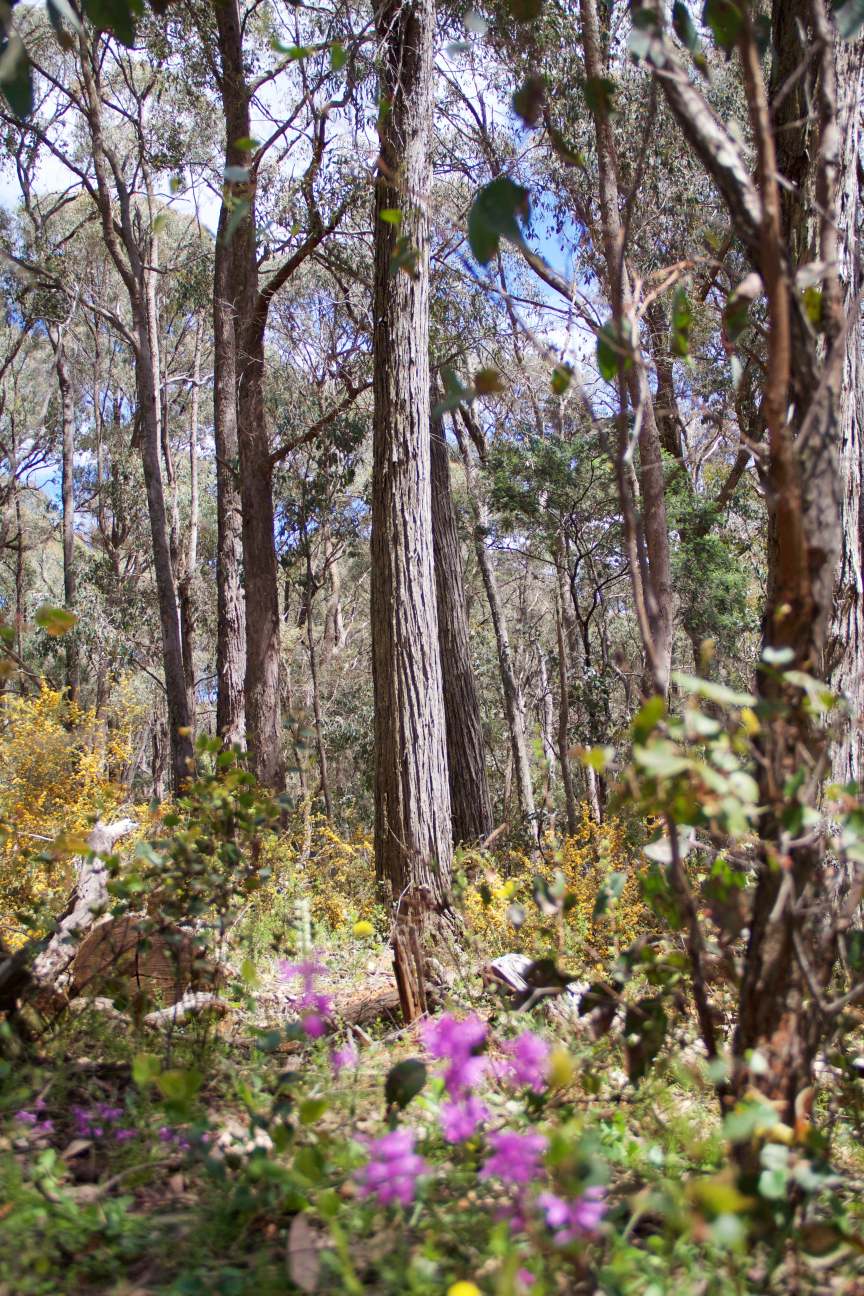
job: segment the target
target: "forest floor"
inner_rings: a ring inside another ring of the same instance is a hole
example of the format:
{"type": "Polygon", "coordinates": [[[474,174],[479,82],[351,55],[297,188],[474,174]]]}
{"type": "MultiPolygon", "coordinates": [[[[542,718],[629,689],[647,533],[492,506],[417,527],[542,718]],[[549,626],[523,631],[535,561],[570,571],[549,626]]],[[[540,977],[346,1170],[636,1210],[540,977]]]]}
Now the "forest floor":
{"type": "MultiPolygon", "coordinates": [[[[119,1022],[98,1009],[66,1015],[36,1046],[36,1054],[5,1068],[0,1103],[0,1296],[111,1293],[115,1296],[259,1296],[287,1292],[397,1293],[514,1296],[605,1293],[615,1296],[714,1296],[781,1291],[853,1296],[864,1294],[864,1250],[827,1235],[819,1263],[748,1245],[727,1223],[739,1211],[715,1099],[692,1043],[659,1064],[637,1089],[629,1085],[619,1048],[541,1009],[517,1016],[555,1048],[555,1075],[546,1092],[515,1095],[491,1081],[483,1092],[490,1128],[549,1133],[552,1162],[603,1165],[609,1206],[601,1225],[572,1246],[554,1247],[537,1223],[514,1229],[512,1187],[482,1175],[483,1137],[448,1144],[438,1127],[445,1094],[417,1027],[403,1028],[394,1015],[374,1016],[368,1005],[394,996],[387,950],[354,945],[330,950],[317,989],[334,999],[329,1018],[339,1031],[311,1039],[297,1029],[297,989],[269,963],[258,978],[250,969],[221,992],[233,1009],[220,1019],[190,1019],[163,1036],[119,1022]],[[430,1073],[419,1093],[407,1092],[399,1126],[415,1128],[428,1173],[411,1204],[381,1206],[360,1191],[368,1143],[388,1130],[385,1080],[424,1057],[430,1073]],[[357,1058],[334,1070],[333,1050],[356,1046],[357,1058]]],[[[516,1015],[465,963],[439,1009],[476,1013],[488,1027],[488,1057],[504,1056],[516,1015]]],[[[840,1141],[848,1172],[863,1177],[864,1157],[848,1129],[840,1141]]],[[[864,1202],[847,1192],[846,1210],[856,1234],[864,1221],[864,1202]]]]}

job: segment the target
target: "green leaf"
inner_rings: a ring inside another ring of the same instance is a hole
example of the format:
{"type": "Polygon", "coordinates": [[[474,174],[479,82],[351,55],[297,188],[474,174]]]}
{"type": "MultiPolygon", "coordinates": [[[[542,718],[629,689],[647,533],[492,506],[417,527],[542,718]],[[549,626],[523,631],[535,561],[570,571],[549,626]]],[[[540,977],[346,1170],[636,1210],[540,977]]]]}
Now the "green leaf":
{"type": "Polygon", "coordinates": [[[408,236],[399,236],[396,241],[395,247],[390,259],[389,272],[392,276],[401,271],[413,278],[417,278],[420,255],[420,251],[408,236]]]}
{"type": "Polygon", "coordinates": [[[341,42],[336,41],[332,44],[330,50],[330,66],[332,71],[337,72],[341,70],[346,64],[348,57],[347,52],[341,42]]]}
{"type": "Polygon", "coordinates": [[[666,713],[666,707],[663,697],[656,695],[647,700],[633,719],[630,727],[634,743],[642,743],[654,730],[666,713]]]}
{"type": "Polygon", "coordinates": [[[0,89],[16,117],[23,120],[31,115],[34,105],[34,97],[32,69],[23,41],[16,33],[12,33],[0,46],[0,89]]]}
{"type": "Polygon", "coordinates": [[[694,62],[701,72],[707,72],[707,61],[704,54],[696,27],[690,14],[688,5],[679,0],[673,5],[672,18],[673,28],[678,38],[693,56],[694,62]]]}
{"type": "Polygon", "coordinates": [[[703,11],[703,21],[711,30],[717,45],[728,53],[733,49],[742,29],[743,23],[743,15],[738,5],[731,0],[706,0],[703,11]]]}
{"type": "Polygon", "coordinates": [[[571,383],[574,370],[572,365],[568,362],[554,366],[551,378],[551,387],[554,394],[559,396],[565,394],[571,383]]]}
{"type": "Polygon", "coordinates": [[[671,348],[674,355],[680,358],[685,358],[689,356],[690,346],[690,332],[692,321],[692,309],[686,289],[683,285],[679,285],[674,295],[673,301],[671,339],[671,348]]]}
{"type": "Polygon", "coordinates": [[[628,369],[632,366],[631,350],[616,326],[614,320],[610,320],[598,331],[596,347],[597,361],[601,375],[605,381],[612,382],[621,368],[628,369]]]}
{"type": "Polygon", "coordinates": [[[529,211],[529,191],[506,176],[500,176],[482,188],[474,199],[468,220],[468,236],[471,250],[480,264],[488,264],[498,252],[502,238],[519,246],[524,242],[520,221],[527,218],[529,211]]]}
{"type": "Polygon", "coordinates": [[[142,0],[83,0],[86,15],[97,29],[110,32],[123,44],[130,48],[135,43],[137,19],[141,16],[143,9],[142,0]]]}
{"type": "Polygon", "coordinates": [[[789,1176],[787,1170],[777,1168],[768,1170],[763,1170],[759,1176],[758,1187],[760,1195],[769,1200],[779,1201],[786,1196],[789,1176]]]}
{"type": "Polygon", "coordinates": [[[250,211],[250,204],[248,199],[244,198],[236,202],[233,208],[229,219],[226,225],[222,238],[223,245],[227,246],[230,245],[234,235],[241,224],[250,211]]]}
{"type": "Polygon", "coordinates": [[[388,1110],[396,1107],[403,1110],[412,1099],[420,1093],[426,1084],[427,1071],[423,1062],[416,1058],[408,1058],[398,1063],[391,1068],[386,1078],[385,1087],[385,1099],[388,1110]]]}
{"type": "Polygon", "coordinates": [[[402,219],[402,211],[397,208],[384,208],[379,213],[379,218],[385,223],[396,226],[400,224],[402,219]]]}
{"type": "Polygon", "coordinates": [[[161,1072],[161,1061],[158,1055],[148,1053],[139,1053],[133,1058],[132,1069],[132,1076],[136,1085],[143,1088],[154,1082],[161,1072]]]}
{"type": "Polygon", "coordinates": [[[661,1000],[657,998],[645,998],[628,1007],[625,1019],[624,1030],[628,1078],[634,1084],[643,1078],[651,1064],[659,1053],[665,1039],[667,1027],[667,1016],[661,1000]]]}
{"type": "Polygon", "coordinates": [[[234,141],[233,147],[244,152],[254,152],[259,146],[259,141],[251,136],[245,136],[234,141]]]}
{"type": "Polygon", "coordinates": [[[326,1098],[309,1098],[299,1104],[298,1113],[301,1123],[305,1126],[313,1126],[328,1109],[328,1102],[326,1098]]]}
{"type": "Polygon", "coordinates": [[[161,1072],[158,1076],[154,1077],[157,1087],[164,1098],[173,1103],[184,1104],[190,1101],[199,1091],[203,1083],[203,1075],[195,1069],[183,1069],[175,1068],[161,1072]]]}
{"type": "Polygon", "coordinates": [[[720,705],[738,708],[745,707],[754,707],[758,701],[753,694],[733,689],[717,682],[680,672],[673,672],[671,679],[684,694],[701,696],[720,705]]]}
{"type": "Polygon", "coordinates": [[[614,97],[616,90],[616,84],[612,79],[604,77],[587,78],[584,85],[584,91],[587,104],[593,115],[606,116],[614,113],[614,97]]]}
{"type": "Polygon", "coordinates": [[[821,288],[817,285],[810,285],[803,291],[803,302],[806,315],[814,329],[819,329],[822,321],[822,312],[823,296],[821,288]]]}
{"type": "Polygon", "coordinates": [[[542,77],[531,74],[513,95],[512,104],[514,110],[528,128],[538,126],[542,116],[542,111],[545,95],[545,83],[542,77]]]}
{"type": "Polygon", "coordinates": [[[647,775],[658,778],[666,778],[673,777],[690,769],[692,764],[690,759],[681,755],[672,744],[654,743],[649,747],[634,746],[633,752],[634,760],[647,775]]]}
{"type": "Polygon", "coordinates": [[[51,606],[46,604],[41,606],[36,612],[34,618],[35,623],[51,637],[61,637],[73,629],[78,619],[74,613],[66,609],[51,606]]]}
{"type": "Polygon", "coordinates": [[[846,40],[851,40],[855,38],[864,24],[864,0],[846,0],[842,3],[835,4],[834,11],[834,17],[839,35],[846,40]]]}

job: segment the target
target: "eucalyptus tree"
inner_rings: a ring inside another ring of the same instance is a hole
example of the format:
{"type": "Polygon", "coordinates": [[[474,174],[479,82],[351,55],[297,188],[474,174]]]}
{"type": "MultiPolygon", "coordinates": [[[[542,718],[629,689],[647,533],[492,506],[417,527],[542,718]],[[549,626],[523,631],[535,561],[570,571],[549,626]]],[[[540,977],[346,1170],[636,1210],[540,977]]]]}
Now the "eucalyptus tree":
{"type": "MultiPolygon", "coordinates": [[[[443,696],[438,641],[431,507],[429,369],[429,214],[434,76],[435,11],[431,0],[385,1],[375,11],[379,50],[379,155],[374,208],[374,384],[371,611],[375,705],[375,847],[377,876],[389,885],[400,916],[414,900],[443,909],[449,905],[452,847],[443,696]]],[[[412,1015],[420,1004],[402,1004],[412,1015]]]]}

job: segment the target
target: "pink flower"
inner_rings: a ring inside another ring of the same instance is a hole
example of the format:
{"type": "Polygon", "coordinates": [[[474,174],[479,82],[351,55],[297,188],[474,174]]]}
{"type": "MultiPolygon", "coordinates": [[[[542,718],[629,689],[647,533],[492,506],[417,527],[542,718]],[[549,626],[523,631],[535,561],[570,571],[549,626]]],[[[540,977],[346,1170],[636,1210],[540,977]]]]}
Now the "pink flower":
{"type": "Polygon", "coordinates": [[[462,1142],[473,1136],[480,1124],[489,1118],[488,1108],[478,1098],[468,1095],[456,1101],[442,1104],[440,1115],[442,1131],[446,1141],[452,1143],[462,1142]]]}
{"type": "Polygon", "coordinates": [[[535,1275],[525,1268],[520,1268],[517,1273],[517,1279],[521,1289],[529,1290],[535,1284],[535,1275]]]}
{"type": "Polygon", "coordinates": [[[432,1057],[450,1062],[443,1075],[446,1090],[454,1099],[463,1096],[482,1079],[488,1067],[488,1060],[476,1053],[484,1044],[489,1028],[474,1013],[461,1020],[447,1013],[436,1021],[427,1021],[422,1028],[422,1036],[425,1047],[432,1057]]]}
{"type": "Polygon", "coordinates": [[[550,1047],[547,1042],[531,1031],[526,1031],[514,1040],[506,1042],[503,1048],[508,1057],[507,1078],[517,1087],[532,1089],[535,1093],[542,1093],[546,1085],[546,1078],[550,1047]]]}
{"type": "Polygon", "coordinates": [[[511,1131],[490,1134],[489,1143],[493,1150],[480,1172],[480,1178],[494,1177],[515,1185],[526,1185],[536,1180],[540,1173],[540,1162],[548,1142],[543,1135],[531,1133],[521,1134],[511,1131]]]}
{"type": "Polygon", "coordinates": [[[607,1209],[604,1188],[597,1186],[587,1188],[581,1196],[572,1201],[568,1201],[548,1192],[540,1193],[536,1202],[545,1215],[547,1227],[554,1232],[556,1245],[566,1245],[578,1238],[588,1236],[596,1231],[607,1209]]]}
{"type": "Polygon", "coordinates": [[[311,1038],[319,1038],[324,1034],[326,1027],[325,1018],[332,1012],[332,998],[315,990],[315,979],[326,972],[325,965],[313,958],[293,964],[283,960],[279,965],[279,972],[282,980],[300,979],[302,983],[302,990],[299,996],[294,999],[301,1016],[301,1028],[311,1038]]]}
{"type": "Polygon", "coordinates": [[[358,1176],[361,1196],[373,1196],[382,1207],[398,1202],[407,1208],[415,1198],[417,1178],[428,1169],[423,1158],[414,1153],[415,1131],[398,1129],[376,1140],[370,1140],[368,1144],[370,1159],[358,1176]]]}
{"type": "Polygon", "coordinates": [[[350,1040],[346,1045],[338,1049],[332,1050],[330,1054],[330,1063],[334,1076],[339,1076],[343,1069],[356,1067],[359,1057],[357,1048],[350,1040]]]}

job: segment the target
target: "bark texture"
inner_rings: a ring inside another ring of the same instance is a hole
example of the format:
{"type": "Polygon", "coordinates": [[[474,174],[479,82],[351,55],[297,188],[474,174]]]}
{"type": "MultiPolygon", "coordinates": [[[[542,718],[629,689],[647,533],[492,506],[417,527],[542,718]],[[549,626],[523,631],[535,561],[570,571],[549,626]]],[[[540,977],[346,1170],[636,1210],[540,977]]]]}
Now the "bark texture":
{"type": "Polygon", "coordinates": [[[245,746],[246,730],[244,686],[245,672],[245,605],[241,577],[242,545],[242,509],[238,483],[239,461],[236,396],[236,347],[231,275],[231,250],[226,238],[229,213],[224,203],[220,213],[214,257],[213,321],[214,325],[214,433],[216,456],[217,524],[217,732],[226,744],[245,746]]]}
{"type": "MultiPolygon", "coordinates": [[[[447,738],[447,753],[454,843],[474,843],[487,837],[493,829],[492,809],[486,772],[482,722],[471,661],[464,586],[464,573],[450,479],[450,462],[442,418],[433,416],[430,423],[431,439],[432,515],[439,641],[447,738]]],[[[435,403],[439,397],[433,384],[431,399],[435,403]]]]}
{"type": "Polygon", "coordinates": [[[379,4],[375,16],[380,48],[380,156],[375,198],[374,387],[371,613],[375,710],[375,848],[377,873],[398,900],[406,889],[424,887],[440,909],[449,905],[452,853],[443,694],[439,656],[432,531],[429,426],[428,310],[429,294],[427,202],[431,177],[430,136],[432,123],[434,8],[430,0],[379,4]],[[397,236],[411,255],[405,269],[394,267],[397,236]],[[397,208],[403,213],[399,228],[381,219],[381,211],[397,208]]]}

